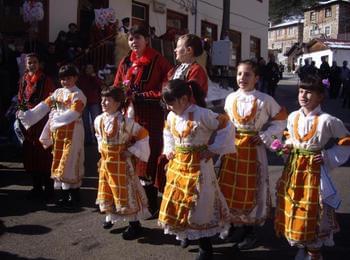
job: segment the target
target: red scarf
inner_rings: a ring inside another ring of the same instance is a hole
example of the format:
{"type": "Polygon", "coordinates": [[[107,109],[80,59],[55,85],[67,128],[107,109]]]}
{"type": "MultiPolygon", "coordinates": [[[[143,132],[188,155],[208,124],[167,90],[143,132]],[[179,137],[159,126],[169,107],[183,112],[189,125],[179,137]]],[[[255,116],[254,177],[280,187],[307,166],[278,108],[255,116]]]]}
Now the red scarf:
{"type": "Polygon", "coordinates": [[[24,77],[25,83],[26,81],[26,86],[24,90],[25,95],[26,99],[29,99],[31,95],[32,95],[35,90],[36,85],[42,74],[41,70],[39,70],[32,75],[28,74],[30,73],[25,73],[24,77]]]}
{"type": "Polygon", "coordinates": [[[132,62],[132,66],[128,69],[126,76],[126,79],[129,80],[132,85],[139,85],[140,82],[143,74],[144,68],[152,62],[157,53],[156,51],[149,47],[146,47],[145,51],[144,52],[141,57],[137,57],[136,52],[133,51],[130,56],[130,61],[132,62]]]}

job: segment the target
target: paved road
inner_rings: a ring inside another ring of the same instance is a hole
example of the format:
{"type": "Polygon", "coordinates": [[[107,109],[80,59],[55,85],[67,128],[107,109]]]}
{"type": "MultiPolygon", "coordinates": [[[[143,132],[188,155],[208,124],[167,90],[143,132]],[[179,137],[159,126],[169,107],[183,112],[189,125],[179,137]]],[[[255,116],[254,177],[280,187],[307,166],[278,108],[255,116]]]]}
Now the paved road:
{"type": "MultiPolygon", "coordinates": [[[[101,223],[103,218],[94,205],[97,189],[97,181],[96,164],[97,160],[96,147],[92,146],[86,147],[86,174],[81,191],[82,199],[82,209],[76,212],[63,212],[51,205],[26,200],[26,194],[30,187],[30,178],[23,172],[19,151],[10,146],[0,145],[0,259],[151,259],[195,259],[197,245],[192,245],[186,249],[181,249],[174,237],[164,235],[162,230],[158,228],[156,220],[143,221],[145,232],[144,236],[135,241],[127,242],[120,238],[125,224],[115,225],[111,231],[102,230],[101,223]]],[[[213,259],[293,259],[296,251],[288,246],[284,240],[275,237],[270,220],[259,232],[260,243],[258,248],[243,252],[236,252],[232,249],[232,245],[223,243],[218,239],[214,239],[215,254],[213,259]]],[[[335,237],[336,247],[324,249],[324,259],[347,259],[350,252],[350,203],[348,187],[350,187],[350,169],[348,166],[337,169],[333,174],[335,183],[344,199],[338,214],[341,230],[335,237]]],[[[298,107],[296,101],[296,82],[294,78],[289,77],[281,81],[276,93],[278,101],[292,111],[298,107]]],[[[341,108],[339,100],[325,102],[324,109],[350,123],[350,111],[341,108]]],[[[276,180],[281,173],[282,163],[279,159],[270,154],[270,180],[272,189],[276,180]]]]}

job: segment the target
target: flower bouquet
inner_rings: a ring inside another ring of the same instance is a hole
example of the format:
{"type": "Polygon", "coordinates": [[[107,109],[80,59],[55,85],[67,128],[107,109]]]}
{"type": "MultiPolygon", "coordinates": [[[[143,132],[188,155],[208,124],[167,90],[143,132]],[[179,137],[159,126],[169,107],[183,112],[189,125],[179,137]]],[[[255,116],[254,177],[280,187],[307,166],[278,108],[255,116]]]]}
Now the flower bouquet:
{"type": "Polygon", "coordinates": [[[272,136],[273,140],[270,146],[270,149],[275,152],[278,156],[282,156],[284,154],[283,149],[283,144],[276,136],[272,136]]]}

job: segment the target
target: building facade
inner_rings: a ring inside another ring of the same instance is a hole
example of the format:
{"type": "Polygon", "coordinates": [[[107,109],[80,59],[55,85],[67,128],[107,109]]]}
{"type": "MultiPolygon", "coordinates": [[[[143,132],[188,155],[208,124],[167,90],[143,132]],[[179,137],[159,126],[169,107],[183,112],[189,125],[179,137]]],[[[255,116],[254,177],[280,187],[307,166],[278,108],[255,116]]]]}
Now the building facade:
{"type": "MultiPolygon", "coordinates": [[[[193,33],[203,37],[207,37],[214,41],[220,39],[223,11],[223,1],[195,0],[183,0],[179,1],[173,0],[141,0],[135,1],[123,0],[33,0],[31,1],[39,1],[43,3],[45,13],[44,18],[39,24],[39,29],[40,37],[46,41],[54,41],[61,30],[67,31],[69,22],[77,23],[81,31],[88,33],[89,29],[89,22],[91,25],[94,9],[112,7],[115,11],[120,22],[123,17],[130,17],[133,24],[140,23],[144,23],[154,27],[158,36],[166,33],[169,29],[174,28],[178,30],[178,33],[193,33]]],[[[230,1],[230,22],[229,35],[233,45],[235,59],[237,60],[260,56],[267,57],[268,0],[253,0],[251,1],[230,1]]],[[[2,20],[12,17],[14,26],[3,26],[2,30],[16,30],[18,34],[26,32],[26,26],[21,19],[21,12],[20,8],[23,3],[23,0],[4,0],[0,2],[0,9],[9,10],[6,14],[2,16],[2,20]]]]}
{"type": "Polygon", "coordinates": [[[274,53],[278,53],[277,57],[278,61],[285,63],[287,65],[286,57],[285,56],[286,54],[294,44],[303,42],[303,20],[301,19],[295,21],[287,22],[274,25],[269,27],[268,32],[268,49],[274,53]]]}
{"type": "Polygon", "coordinates": [[[346,0],[333,0],[325,2],[321,2],[317,5],[304,11],[304,26],[303,41],[308,42],[315,38],[326,38],[335,39],[350,40],[350,2],[346,0]]]}

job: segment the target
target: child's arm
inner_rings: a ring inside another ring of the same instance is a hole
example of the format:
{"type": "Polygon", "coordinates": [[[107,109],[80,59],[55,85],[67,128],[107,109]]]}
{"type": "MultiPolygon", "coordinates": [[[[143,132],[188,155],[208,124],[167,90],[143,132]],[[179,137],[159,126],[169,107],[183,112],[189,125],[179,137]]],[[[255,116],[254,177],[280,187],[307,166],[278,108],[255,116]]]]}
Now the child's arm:
{"type": "Polygon", "coordinates": [[[287,123],[287,119],[288,115],[286,110],[284,107],[280,107],[276,101],[271,97],[267,96],[268,99],[266,100],[267,104],[267,112],[269,113],[270,117],[271,118],[267,128],[263,131],[259,131],[259,136],[262,142],[269,148],[273,140],[273,136],[277,137],[277,138],[281,139],[284,130],[285,130],[287,123]]]}
{"type": "Polygon", "coordinates": [[[18,118],[26,129],[30,128],[31,126],[35,124],[43,118],[50,110],[50,103],[51,97],[49,97],[44,101],[40,102],[38,105],[31,109],[26,111],[18,111],[17,116],[18,118]]]}
{"type": "Polygon", "coordinates": [[[164,143],[163,148],[163,153],[167,158],[169,160],[173,159],[174,155],[175,145],[175,141],[170,129],[171,125],[170,126],[171,118],[170,120],[172,112],[171,111],[168,115],[167,119],[165,122],[164,128],[163,131],[163,139],[164,143]]]}
{"type": "Polygon", "coordinates": [[[100,126],[101,121],[102,119],[102,115],[100,115],[95,118],[94,123],[95,135],[97,140],[98,146],[98,151],[101,152],[102,136],[100,132],[101,131],[100,126]]]}
{"type": "Polygon", "coordinates": [[[71,108],[61,114],[55,114],[52,119],[52,121],[50,127],[51,131],[53,131],[60,127],[67,125],[77,120],[81,115],[85,106],[86,102],[86,98],[79,93],[75,93],[72,99],[72,103],[71,108]]]}
{"type": "Polygon", "coordinates": [[[349,159],[350,155],[350,134],[344,125],[342,121],[335,117],[331,117],[331,120],[327,124],[327,126],[330,130],[333,137],[339,140],[337,144],[326,150],[322,150],[322,160],[329,170],[331,170],[345,163],[349,159]]]}
{"type": "Polygon", "coordinates": [[[212,143],[209,144],[208,149],[210,152],[221,155],[231,153],[235,153],[236,151],[234,142],[235,138],[235,132],[234,127],[232,123],[229,119],[227,115],[220,115],[213,112],[207,109],[207,113],[202,119],[203,124],[210,129],[215,131],[215,135],[212,143]]]}
{"type": "MultiPolygon", "coordinates": [[[[135,140],[134,144],[128,147],[127,151],[134,155],[135,156],[139,159],[144,162],[147,162],[149,158],[150,154],[149,135],[148,130],[143,127],[134,121],[132,124],[133,124],[131,131],[133,131],[131,133],[135,140]]],[[[131,121],[133,119],[127,119],[131,121]]]]}

